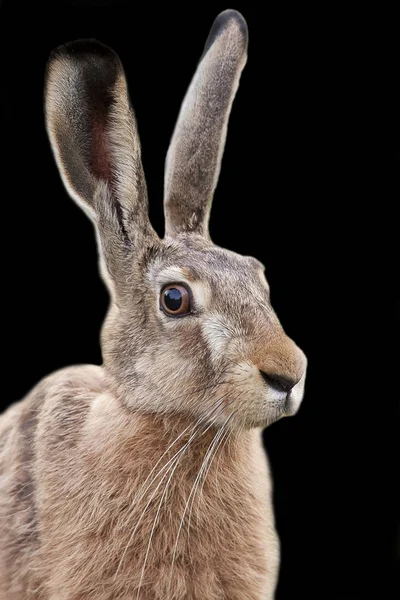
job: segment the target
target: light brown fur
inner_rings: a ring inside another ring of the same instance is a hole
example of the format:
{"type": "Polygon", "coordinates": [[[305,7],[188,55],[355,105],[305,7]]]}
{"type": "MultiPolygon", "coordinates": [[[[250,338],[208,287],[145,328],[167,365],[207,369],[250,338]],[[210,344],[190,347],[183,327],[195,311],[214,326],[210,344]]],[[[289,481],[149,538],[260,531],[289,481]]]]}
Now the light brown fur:
{"type": "MultiPolygon", "coordinates": [[[[14,515],[14,521],[7,521],[14,556],[24,550],[25,562],[10,562],[6,580],[1,578],[3,598],[36,598],[65,600],[116,598],[123,600],[133,598],[140,579],[143,557],[164,486],[160,485],[131,541],[131,534],[161,478],[156,479],[143,497],[135,503],[134,499],[152,468],[170,444],[188,425],[187,420],[129,413],[123,410],[110,392],[104,373],[100,368],[87,366],[65,369],[47,378],[18,407],[19,425],[26,413],[32,410],[39,424],[31,439],[8,440],[2,454],[2,466],[10,478],[3,489],[8,491],[7,513],[14,515]],[[19,467],[14,453],[29,440],[36,448],[35,461],[25,464],[26,475],[35,481],[35,514],[26,513],[16,494],[19,467]],[[24,534],[29,523],[35,534],[31,540],[24,534]],[[126,548],[126,554],[116,577],[118,565],[126,548]]],[[[266,575],[276,576],[278,544],[271,520],[270,494],[265,457],[259,456],[260,434],[257,430],[231,436],[209,471],[201,495],[194,497],[189,530],[186,523],[181,532],[171,585],[169,590],[170,567],[179,524],[192,486],[206,452],[217,431],[213,427],[204,436],[196,438],[177,469],[164,501],[152,542],[140,598],[181,600],[211,598],[252,599],[256,589],[260,598],[266,597],[266,575]],[[249,537],[249,529],[258,532],[249,537]]],[[[160,464],[165,464],[189,439],[189,431],[171,449],[160,464]]],[[[11,546],[1,546],[1,563],[10,556],[11,546]]],[[[15,420],[15,405],[6,414],[3,423],[15,420]]]]}
{"type": "Polygon", "coordinates": [[[285,334],[269,302],[269,289],[259,262],[213,245],[208,233],[208,218],[225,140],[228,117],[241,72],[246,61],[247,31],[243,18],[234,11],[226,11],[217,18],[183,107],[172,139],[166,167],[166,237],[160,241],[148,221],[146,191],[136,127],[121,64],[113,51],[95,41],[76,42],[58,50],[49,62],[46,84],[46,122],[55,157],[67,189],[94,221],[98,237],[102,273],[112,299],[102,333],[103,366],[76,366],[54,373],[38,384],[24,400],[10,407],[0,419],[0,600],[272,600],[279,568],[279,543],[274,524],[269,470],[261,439],[261,429],[281,417],[296,413],[302,399],[306,367],[305,356],[285,334]],[[192,313],[180,319],[160,311],[160,291],[168,283],[181,283],[192,290],[192,313]],[[276,378],[293,383],[285,392],[276,378]]]}

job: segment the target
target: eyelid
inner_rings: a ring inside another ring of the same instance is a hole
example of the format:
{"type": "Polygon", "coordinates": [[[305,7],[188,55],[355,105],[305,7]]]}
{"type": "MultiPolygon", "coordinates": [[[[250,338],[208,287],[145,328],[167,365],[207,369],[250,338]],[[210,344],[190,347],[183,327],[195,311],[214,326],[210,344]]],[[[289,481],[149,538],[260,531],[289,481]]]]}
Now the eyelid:
{"type": "Polygon", "coordinates": [[[176,267],[168,267],[159,272],[155,277],[154,281],[157,285],[164,286],[169,285],[171,282],[176,283],[184,284],[188,286],[191,286],[193,282],[180,268],[176,267]]]}
{"type": "Polygon", "coordinates": [[[191,291],[190,287],[186,282],[182,281],[169,281],[169,282],[162,284],[161,287],[160,292],[163,292],[166,288],[173,287],[181,286],[185,288],[190,295],[191,291]]]}

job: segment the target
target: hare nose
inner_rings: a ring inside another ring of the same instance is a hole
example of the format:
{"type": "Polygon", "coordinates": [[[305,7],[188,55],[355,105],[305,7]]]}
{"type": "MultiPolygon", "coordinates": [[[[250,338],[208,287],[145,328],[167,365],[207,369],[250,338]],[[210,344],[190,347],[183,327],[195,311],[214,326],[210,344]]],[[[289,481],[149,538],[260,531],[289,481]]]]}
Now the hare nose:
{"type": "Polygon", "coordinates": [[[296,380],[287,377],[275,374],[267,373],[261,370],[260,369],[260,373],[266,383],[277,391],[289,393],[292,389],[298,382],[300,380],[296,380]]]}

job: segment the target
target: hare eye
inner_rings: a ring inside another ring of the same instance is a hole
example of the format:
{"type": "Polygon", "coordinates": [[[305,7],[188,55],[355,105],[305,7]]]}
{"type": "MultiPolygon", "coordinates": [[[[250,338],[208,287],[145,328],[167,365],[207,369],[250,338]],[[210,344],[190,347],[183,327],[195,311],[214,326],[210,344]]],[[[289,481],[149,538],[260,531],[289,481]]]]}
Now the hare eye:
{"type": "Polygon", "coordinates": [[[184,286],[180,284],[170,284],[163,288],[161,292],[160,303],[160,307],[168,316],[184,316],[190,312],[191,308],[190,295],[188,289],[184,286]]]}

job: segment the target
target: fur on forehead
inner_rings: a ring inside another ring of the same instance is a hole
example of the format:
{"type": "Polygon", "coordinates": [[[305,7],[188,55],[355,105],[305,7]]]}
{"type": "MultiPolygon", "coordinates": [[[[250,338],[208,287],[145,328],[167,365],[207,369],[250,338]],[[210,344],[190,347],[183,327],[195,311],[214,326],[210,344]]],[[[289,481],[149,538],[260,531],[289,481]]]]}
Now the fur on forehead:
{"type": "Polygon", "coordinates": [[[174,273],[179,274],[190,283],[203,280],[217,281],[235,278],[236,282],[254,281],[258,284],[263,281],[265,286],[267,286],[263,273],[264,265],[253,256],[244,256],[218,246],[202,237],[188,234],[171,238],[167,237],[149,257],[147,268],[150,280],[156,282],[159,274],[165,271],[171,276],[171,281],[174,281],[174,273]]]}

